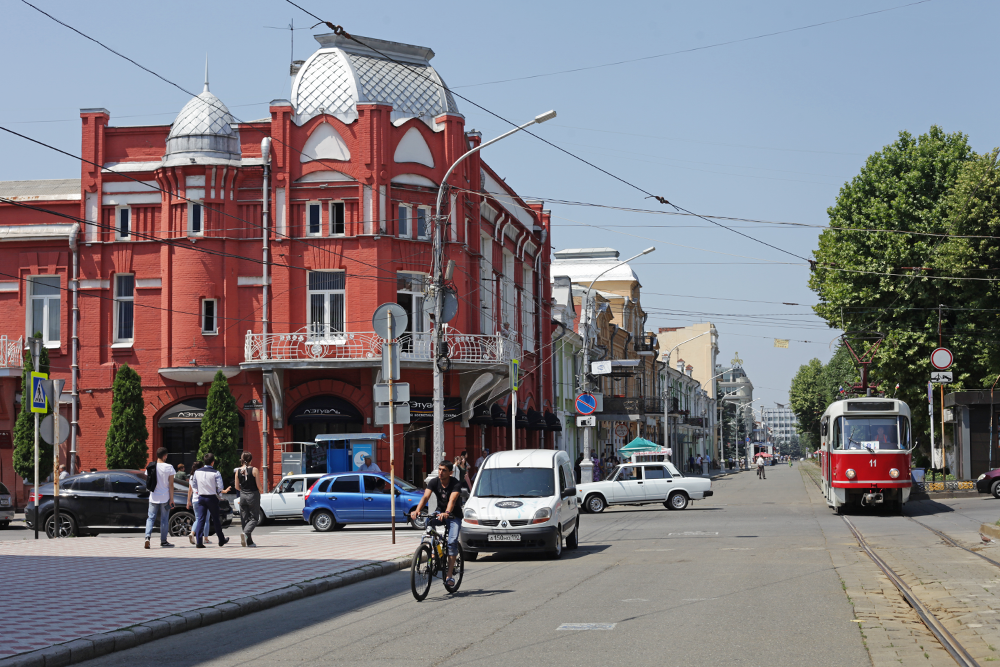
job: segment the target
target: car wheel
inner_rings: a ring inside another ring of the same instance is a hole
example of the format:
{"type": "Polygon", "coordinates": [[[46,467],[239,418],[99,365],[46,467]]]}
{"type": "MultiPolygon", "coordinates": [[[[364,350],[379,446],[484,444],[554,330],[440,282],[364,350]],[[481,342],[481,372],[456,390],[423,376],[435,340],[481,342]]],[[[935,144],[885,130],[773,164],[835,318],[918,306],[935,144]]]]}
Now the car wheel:
{"type": "Polygon", "coordinates": [[[994,497],[1000,499],[1000,478],[999,480],[994,481],[991,487],[991,492],[994,497]]]}
{"type": "Polygon", "coordinates": [[[258,525],[263,525],[269,521],[268,517],[266,515],[263,510],[260,510],[258,516],[258,525]]]}
{"type": "Polygon", "coordinates": [[[566,548],[571,550],[577,548],[579,543],[579,516],[576,520],[575,525],[573,530],[566,538],[566,548]]]}
{"type": "MultiPolygon", "coordinates": [[[[76,537],[77,531],[76,523],[72,516],[64,513],[60,513],[59,532],[58,537],[76,537]]],[[[45,532],[48,538],[56,538],[55,529],[55,518],[54,514],[49,514],[44,523],[45,532]]]]}
{"type": "Polygon", "coordinates": [[[606,506],[606,501],[599,495],[595,494],[588,497],[585,504],[588,511],[592,513],[599,513],[603,512],[606,506]]]}
{"type": "Polygon", "coordinates": [[[10,522],[8,521],[0,521],[0,528],[6,528],[8,527],[10,522]]]}
{"type": "MultiPolygon", "coordinates": [[[[169,517],[168,530],[171,537],[185,537],[190,534],[195,518],[193,513],[185,510],[176,512],[169,517]]],[[[165,537],[161,538],[165,540],[165,537]]]]}
{"type": "Polygon", "coordinates": [[[688,498],[683,492],[675,492],[668,498],[668,507],[672,510],[682,510],[686,508],[688,503],[688,498]]]}
{"type": "Polygon", "coordinates": [[[326,511],[313,512],[311,519],[311,523],[314,529],[319,532],[329,532],[334,529],[338,524],[336,523],[332,514],[326,511]]]}
{"type": "Polygon", "coordinates": [[[560,526],[557,530],[554,549],[548,552],[548,557],[553,560],[559,559],[561,557],[563,548],[563,534],[562,529],[560,526]]]}

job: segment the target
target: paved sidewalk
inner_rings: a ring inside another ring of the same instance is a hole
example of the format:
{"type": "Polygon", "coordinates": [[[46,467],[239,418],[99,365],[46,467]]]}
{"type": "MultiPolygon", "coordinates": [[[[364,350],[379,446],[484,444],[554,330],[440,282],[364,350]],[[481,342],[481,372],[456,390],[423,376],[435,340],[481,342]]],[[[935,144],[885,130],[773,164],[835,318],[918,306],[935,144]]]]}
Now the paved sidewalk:
{"type": "Polygon", "coordinates": [[[174,549],[160,549],[155,534],[151,550],[143,550],[141,535],[133,539],[78,538],[0,543],[0,570],[6,574],[5,599],[18,602],[17,610],[0,634],[0,659],[167,616],[281,588],[286,586],[411,554],[422,534],[416,530],[397,531],[397,544],[392,546],[388,532],[347,529],[331,534],[291,531],[273,537],[255,549],[241,548],[238,538],[221,548],[215,543],[205,549],[197,549],[186,540],[176,540],[174,549]]]}

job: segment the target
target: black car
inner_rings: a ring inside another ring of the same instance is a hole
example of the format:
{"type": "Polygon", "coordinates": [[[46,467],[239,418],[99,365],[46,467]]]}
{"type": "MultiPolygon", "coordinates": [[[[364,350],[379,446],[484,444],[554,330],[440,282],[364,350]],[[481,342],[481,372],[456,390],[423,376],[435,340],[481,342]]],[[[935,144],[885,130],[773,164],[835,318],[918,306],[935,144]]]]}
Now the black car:
{"type": "MultiPolygon", "coordinates": [[[[70,476],[60,481],[60,536],[96,535],[101,532],[144,529],[147,521],[149,492],[146,488],[146,477],[144,471],[118,470],[106,470],[70,476]]],[[[170,510],[169,531],[171,536],[180,537],[188,535],[194,522],[194,512],[186,508],[188,486],[184,483],[174,482],[174,507],[170,510]]],[[[55,531],[53,484],[47,483],[40,486],[39,512],[46,534],[51,538],[55,531]]],[[[233,517],[232,506],[223,498],[220,502],[221,519],[224,527],[231,525],[233,517]]],[[[33,530],[35,518],[34,498],[32,494],[25,509],[25,521],[33,530]]],[[[160,530],[158,520],[154,529],[160,530]]]]}

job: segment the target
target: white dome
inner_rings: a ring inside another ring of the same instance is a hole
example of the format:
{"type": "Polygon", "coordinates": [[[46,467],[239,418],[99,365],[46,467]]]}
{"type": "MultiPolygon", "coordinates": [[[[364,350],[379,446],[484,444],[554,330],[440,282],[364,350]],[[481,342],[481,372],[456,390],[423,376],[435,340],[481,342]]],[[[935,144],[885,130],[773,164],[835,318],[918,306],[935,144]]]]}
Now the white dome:
{"type": "Polygon", "coordinates": [[[441,129],[434,122],[434,118],[446,113],[459,115],[454,99],[429,61],[434,55],[432,49],[364,37],[357,37],[380,53],[364,47],[345,37],[327,34],[315,36],[321,47],[302,66],[292,84],[291,102],[296,112],[294,120],[299,126],[324,112],[346,123],[351,123],[358,119],[357,103],[382,103],[392,105],[391,120],[396,126],[412,118],[419,118],[435,130],[441,129]]]}
{"type": "Polygon", "coordinates": [[[190,100],[176,117],[166,141],[166,154],[164,158],[164,166],[173,166],[183,164],[222,164],[239,163],[241,156],[239,133],[235,126],[235,121],[228,109],[220,99],[208,90],[208,84],[206,80],[204,92],[190,100]]]}

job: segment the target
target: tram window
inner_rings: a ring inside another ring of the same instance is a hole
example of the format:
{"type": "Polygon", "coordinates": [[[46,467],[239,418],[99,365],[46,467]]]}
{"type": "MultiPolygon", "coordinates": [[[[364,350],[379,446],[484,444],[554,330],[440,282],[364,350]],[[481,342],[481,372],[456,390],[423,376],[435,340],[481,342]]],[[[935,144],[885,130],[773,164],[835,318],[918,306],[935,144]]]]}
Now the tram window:
{"type": "Polygon", "coordinates": [[[899,418],[900,444],[899,449],[910,449],[909,418],[901,416],[899,418]]]}
{"type": "Polygon", "coordinates": [[[844,422],[844,439],[847,449],[906,449],[900,443],[897,417],[845,417],[844,422]]]}
{"type": "Polygon", "coordinates": [[[832,442],[832,448],[838,450],[843,449],[843,439],[841,435],[842,431],[842,424],[843,418],[839,417],[834,420],[832,442]]]}

